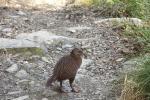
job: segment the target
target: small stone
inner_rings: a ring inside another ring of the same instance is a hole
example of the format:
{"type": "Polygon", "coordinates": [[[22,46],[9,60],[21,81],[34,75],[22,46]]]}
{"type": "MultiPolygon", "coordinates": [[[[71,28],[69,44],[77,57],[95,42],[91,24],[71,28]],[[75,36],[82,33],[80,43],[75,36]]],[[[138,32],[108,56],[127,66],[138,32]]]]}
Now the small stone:
{"type": "Polygon", "coordinates": [[[90,66],[94,61],[90,59],[83,59],[82,61],[82,65],[80,66],[90,66]]]}
{"type": "Polygon", "coordinates": [[[120,52],[127,54],[131,53],[131,51],[129,49],[125,48],[120,52]]]}
{"type": "Polygon", "coordinates": [[[0,66],[2,66],[2,63],[0,61],[0,66]]]}
{"type": "Polygon", "coordinates": [[[16,84],[25,83],[29,83],[29,80],[27,79],[21,79],[23,80],[18,80],[20,81],[16,82],[16,84]]]}
{"type": "Polygon", "coordinates": [[[11,95],[18,94],[19,94],[23,91],[12,91],[14,92],[8,92],[7,94],[11,95]]]}
{"type": "Polygon", "coordinates": [[[24,61],[23,64],[24,68],[28,71],[29,70],[33,67],[28,61],[24,61]]]}
{"type": "Polygon", "coordinates": [[[124,58],[119,58],[115,61],[120,62],[124,60],[124,58]]]}
{"type": "Polygon", "coordinates": [[[35,85],[35,81],[31,81],[29,84],[32,86],[35,85]]]}
{"type": "Polygon", "coordinates": [[[87,52],[91,53],[93,51],[91,49],[87,49],[87,52]]]}
{"type": "Polygon", "coordinates": [[[12,33],[7,33],[6,35],[10,37],[12,36],[12,33]]]}
{"type": "Polygon", "coordinates": [[[95,90],[97,91],[93,94],[98,95],[102,92],[100,90],[95,90]]]}
{"type": "Polygon", "coordinates": [[[77,31],[74,29],[69,28],[71,29],[67,29],[68,32],[75,33],[77,31]]]}
{"type": "Polygon", "coordinates": [[[22,78],[26,78],[30,75],[24,70],[19,70],[21,71],[17,72],[15,76],[22,79],[22,78]]]}
{"type": "Polygon", "coordinates": [[[62,51],[62,48],[59,48],[58,46],[57,50],[62,51]]]}
{"type": "Polygon", "coordinates": [[[17,71],[18,69],[18,65],[16,64],[14,64],[7,69],[5,70],[8,72],[13,73],[17,71]]]}
{"type": "Polygon", "coordinates": [[[124,42],[128,42],[130,40],[127,38],[123,38],[122,41],[124,42]]]}
{"type": "Polygon", "coordinates": [[[74,45],[67,44],[65,45],[63,45],[62,48],[72,48],[73,46],[74,45]]]}
{"type": "Polygon", "coordinates": [[[29,99],[29,95],[24,95],[26,96],[22,96],[11,100],[24,100],[29,99]]]}
{"type": "Polygon", "coordinates": [[[18,11],[18,13],[16,14],[21,15],[25,15],[27,14],[22,11],[18,11]]]}
{"type": "Polygon", "coordinates": [[[13,30],[10,28],[6,28],[1,31],[3,32],[11,32],[13,30]]]}
{"type": "Polygon", "coordinates": [[[46,58],[48,57],[42,57],[42,60],[45,62],[50,63],[50,61],[46,58]]]}
{"type": "Polygon", "coordinates": [[[42,98],[42,100],[48,100],[48,98],[42,98]]]}

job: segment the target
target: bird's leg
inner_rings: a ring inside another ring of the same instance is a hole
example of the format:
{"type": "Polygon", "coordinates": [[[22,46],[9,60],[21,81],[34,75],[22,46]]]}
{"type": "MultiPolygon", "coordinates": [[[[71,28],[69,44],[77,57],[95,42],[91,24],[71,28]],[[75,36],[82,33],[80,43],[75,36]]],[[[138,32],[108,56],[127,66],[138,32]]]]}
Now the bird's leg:
{"type": "Polygon", "coordinates": [[[60,90],[62,93],[66,93],[65,92],[63,89],[63,84],[62,86],[63,81],[61,79],[60,84],[60,90]]]}
{"type": "Polygon", "coordinates": [[[75,78],[75,77],[69,79],[70,86],[72,90],[72,92],[79,92],[79,90],[75,90],[72,84],[75,78]]]}
{"type": "Polygon", "coordinates": [[[60,86],[62,89],[62,81],[60,81],[60,86]]]}

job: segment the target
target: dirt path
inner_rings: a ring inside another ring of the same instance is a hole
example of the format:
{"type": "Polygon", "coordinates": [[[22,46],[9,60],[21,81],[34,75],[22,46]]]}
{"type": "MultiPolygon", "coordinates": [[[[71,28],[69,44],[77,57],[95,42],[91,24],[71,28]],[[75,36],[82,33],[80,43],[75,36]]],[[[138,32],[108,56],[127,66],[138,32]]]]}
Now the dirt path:
{"type": "Polygon", "coordinates": [[[70,10],[62,11],[50,11],[26,10],[4,9],[1,8],[1,14],[0,33],[0,37],[7,38],[15,38],[18,34],[23,33],[28,33],[35,32],[41,30],[45,30],[53,33],[57,35],[65,36],[69,38],[76,38],[80,39],[92,38],[92,37],[96,39],[92,40],[78,42],[77,44],[69,42],[60,43],[56,45],[50,45],[47,47],[49,51],[47,55],[41,57],[37,55],[27,56],[20,56],[19,54],[11,55],[1,55],[0,70],[0,96],[1,100],[47,100],[109,100],[116,100],[117,90],[112,91],[113,85],[113,81],[117,79],[122,65],[121,65],[124,60],[123,56],[119,52],[120,48],[124,48],[118,35],[109,25],[105,23],[101,24],[95,24],[94,22],[101,18],[95,18],[90,11],[68,11],[70,10]],[[65,94],[61,94],[54,90],[58,88],[58,85],[53,87],[57,87],[53,89],[45,89],[44,85],[49,75],[52,71],[54,65],[58,59],[69,51],[69,49],[65,49],[69,46],[69,48],[73,48],[74,45],[79,45],[86,49],[87,55],[88,55],[87,59],[84,59],[84,63],[78,73],[76,78],[76,82],[81,88],[81,93],[76,94],[72,93],[65,94]],[[7,69],[13,66],[17,69],[13,72],[7,72],[7,69]]]}

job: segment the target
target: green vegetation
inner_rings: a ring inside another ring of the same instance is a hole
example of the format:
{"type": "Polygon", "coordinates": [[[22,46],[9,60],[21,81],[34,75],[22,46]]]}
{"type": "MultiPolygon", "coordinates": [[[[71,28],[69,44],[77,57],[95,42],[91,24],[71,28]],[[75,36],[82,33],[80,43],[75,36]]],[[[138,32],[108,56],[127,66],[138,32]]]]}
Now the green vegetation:
{"type": "Polygon", "coordinates": [[[123,86],[122,93],[120,99],[123,100],[149,100],[150,98],[150,54],[146,54],[148,55],[142,57],[138,57],[138,60],[135,62],[138,62],[138,64],[139,65],[135,66],[135,70],[130,73],[129,73],[125,76],[125,80],[123,86]]]}
{"type": "Polygon", "coordinates": [[[147,24],[144,25],[146,26],[140,27],[128,24],[125,24],[124,26],[125,28],[125,32],[124,30],[123,35],[127,36],[126,37],[135,39],[136,43],[136,45],[138,45],[137,51],[140,51],[137,53],[141,54],[140,53],[144,54],[142,53],[150,53],[150,24],[145,25],[147,24]]]}
{"type": "Polygon", "coordinates": [[[97,12],[100,12],[100,15],[97,16],[99,16],[118,17],[124,17],[122,16],[129,17],[133,17],[142,19],[144,23],[143,26],[136,26],[132,24],[132,25],[128,23],[121,23],[122,25],[120,26],[124,29],[123,30],[121,33],[121,34],[123,37],[127,37],[131,41],[131,44],[133,44],[134,51],[132,56],[130,53],[129,59],[135,57],[139,59],[137,62],[142,62],[135,67],[135,70],[131,71],[131,72],[126,74],[123,86],[122,91],[120,98],[120,100],[150,100],[150,20],[150,0],[113,0],[110,2],[109,2],[105,0],[93,0],[93,5],[98,9],[97,12]],[[144,56],[147,55],[147,57],[144,56]]]}
{"type": "Polygon", "coordinates": [[[148,59],[147,60],[147,61],[140,66],[140,70],[135,73],[135,77],[134,81],[137,83],[138,83],[139,90],[140,88],[143,92],[143,95],[148,96],[150,96],[150,58],[148,59]]]}
{"type": "MultiPolygon", "coordinates": [[[[137,49],[135,49],[136,53],[135,51],[136,56],[133,56],[140,59],[136,61],[139,62],[138,66],[135,67],[135,70],[134,70],[129,73],[127,73],[127,77],[126,75],[124,83],[121,96],[121,100],[149,100],[150,98],[150,23],[148,21],[141,27],[140,27],[125,23],[123,26],[124,31],[123,29],[122,35],[126,37],[131,40],[133,40],[133,44],[137,44],[132,46],[137,49]],[[147,55],[146,57],[144,56],[147,55]]],[[[130,57],[133,57],[131,54],[130,57]]]]}
{"type": "Polygon", "coordinates": [[[124,17],[122,16],[129,17],[133,17],[140,18],[146,20],[150,19],[150,0],[78,0],[84,2],[84,4],[92,5],[92,6],[97,8],[102,11],[104,11],[102,12],[106,15],[109,15],[109,17],[124,17]],[[106,13],[108,14],[105,14],[106,13]]]}

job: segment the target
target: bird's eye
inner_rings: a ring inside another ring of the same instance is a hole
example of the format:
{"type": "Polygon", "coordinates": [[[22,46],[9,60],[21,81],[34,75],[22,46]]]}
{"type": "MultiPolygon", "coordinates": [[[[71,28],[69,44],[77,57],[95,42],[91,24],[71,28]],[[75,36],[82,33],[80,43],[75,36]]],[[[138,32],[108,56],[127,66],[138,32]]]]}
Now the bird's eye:
{"type": "Polygon", "coordinates": [[[77,51],[80,53],[82,53],[82,51],[77,51]]]}

